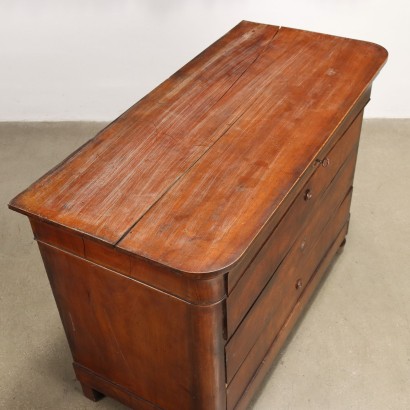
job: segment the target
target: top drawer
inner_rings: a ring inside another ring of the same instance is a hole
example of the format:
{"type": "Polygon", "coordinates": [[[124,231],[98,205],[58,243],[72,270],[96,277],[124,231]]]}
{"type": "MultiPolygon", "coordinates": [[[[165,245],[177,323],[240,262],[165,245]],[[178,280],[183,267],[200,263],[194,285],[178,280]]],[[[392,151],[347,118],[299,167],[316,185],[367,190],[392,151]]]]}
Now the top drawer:
{"type": "Polygon", "coordinates": [[[324,158],[320,158],[321,162],[317,162],[317,169],[304,186],[286,213],[256,255],[251,261],[240,278],[227,278],[236,282],[227,300],[228,327],[227,331],[229,338],[235,330],[291,247],[295,239],[306,223],[310,214],[320,205],[321,197],[336,175],[343,164],[357,145],[360,134],[363,113],[362,111],[324,158]],[[266,258],[268,249],[270,257],[266,258]]]}

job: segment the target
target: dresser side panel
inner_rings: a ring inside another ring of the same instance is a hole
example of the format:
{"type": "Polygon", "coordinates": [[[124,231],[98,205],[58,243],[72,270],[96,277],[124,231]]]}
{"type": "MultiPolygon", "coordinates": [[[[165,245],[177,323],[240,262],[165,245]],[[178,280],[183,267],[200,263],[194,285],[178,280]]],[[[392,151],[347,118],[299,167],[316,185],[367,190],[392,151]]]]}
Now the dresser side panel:
{"type": "MultiPolygon", "coordinates": [[[[156,406],[169,409],[212,408],[224,409],[225,389],[221,390],[221,382],[224,378],[223,331],[223,301],[206,307],[193,305],[125,276],[43,243],[39,242],[40,250],[75,362],[105,380],[156,406]]],[[[101,384],[97,383],[90,388],[97,390],[101,384]]],[[[111,391],[102,391],[104,395],[116,394],[111,391]]],[[[123,400],[120,395],[113,397],[123,400]]]]}

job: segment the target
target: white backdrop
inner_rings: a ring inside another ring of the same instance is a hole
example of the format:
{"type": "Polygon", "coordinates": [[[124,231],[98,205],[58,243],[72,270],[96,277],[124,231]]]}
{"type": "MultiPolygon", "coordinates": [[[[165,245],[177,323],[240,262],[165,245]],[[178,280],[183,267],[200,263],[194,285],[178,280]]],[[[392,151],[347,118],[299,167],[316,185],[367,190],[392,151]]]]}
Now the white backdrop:
{"type": "Polygon", "coordinates": [[[243,19],[321,32],[376,42],[388,49],[390,55],[386,66],[374,83],[373,100],[366,110],[366,117],[410,117],[410,9],[408,0],[296,0],[292,1],[254,0],[56,0],[0,0],[0,121],[41,120],[112,120],[193,57],[243,19]]]}

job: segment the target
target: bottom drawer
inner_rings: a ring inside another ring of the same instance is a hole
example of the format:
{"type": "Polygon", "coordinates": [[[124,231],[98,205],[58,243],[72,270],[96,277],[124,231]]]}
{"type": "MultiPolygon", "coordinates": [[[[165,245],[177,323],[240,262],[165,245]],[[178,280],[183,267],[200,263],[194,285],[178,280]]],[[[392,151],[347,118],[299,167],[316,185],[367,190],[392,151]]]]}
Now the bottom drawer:
{"type": "Polygon", "coordinates": [[[333,242],[343,227],[347,223],[349,212],[352,191],[350,190],[340,206],[325,227],[314,245],[310,249],[306,257],[302,259],[303,263],[297,263],[293,265],[286,263],[281,266],[272,278],[244,321],[239,330],[228,344],[226,354],[228,377],[229,386],[228,391],[237,393],[228,393],[235,396],[244,389],[261,362],[267,351],[300,297],[310,279],[331,247],[333,242]],[[244,350],[249,341],[254,339],[250,329],[261,323],[266,323],[259,336],[249,350],[244,350]],[[266,320],[257,320],[264,316],[266,320]],[[243,357],[245,351],[249,352],[243,357]]]}

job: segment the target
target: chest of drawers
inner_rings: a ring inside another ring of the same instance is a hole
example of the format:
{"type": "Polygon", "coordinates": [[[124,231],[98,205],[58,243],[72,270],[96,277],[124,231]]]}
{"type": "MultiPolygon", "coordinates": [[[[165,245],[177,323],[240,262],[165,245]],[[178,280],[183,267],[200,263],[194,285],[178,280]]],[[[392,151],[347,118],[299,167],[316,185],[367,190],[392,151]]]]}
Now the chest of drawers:
{"type": "Polygon", "coordinates": [[[106,394],[135,409],[241,409],[247,406],[304,307],[344,242],[348,227],[352,186],[364,106],[369,101],[371,84],[387,58],[386,50],[375,44],[287,28],[242,22],[123,114],[91,140],[10,202],[10,208],[28,216],[49,278],[74,361],[74,370],[86,396],[94,401],[106,394]]]}

